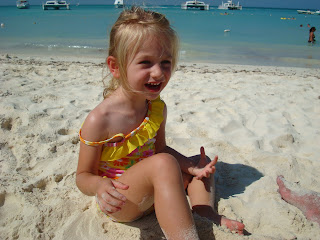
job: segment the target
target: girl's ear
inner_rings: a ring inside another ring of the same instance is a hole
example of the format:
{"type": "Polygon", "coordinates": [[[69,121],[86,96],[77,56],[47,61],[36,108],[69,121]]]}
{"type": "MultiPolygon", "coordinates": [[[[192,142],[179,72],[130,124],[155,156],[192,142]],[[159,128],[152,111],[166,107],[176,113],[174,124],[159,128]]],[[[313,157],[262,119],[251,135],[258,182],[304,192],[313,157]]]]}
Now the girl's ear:
{"type": "Polygon", "coordinates": [[[120,76],[119,66],[118,65],[115,57],[112,56],[108,56],[106,60],[106,62],[111,73],[115,78],[119,78],[120,76]]]}

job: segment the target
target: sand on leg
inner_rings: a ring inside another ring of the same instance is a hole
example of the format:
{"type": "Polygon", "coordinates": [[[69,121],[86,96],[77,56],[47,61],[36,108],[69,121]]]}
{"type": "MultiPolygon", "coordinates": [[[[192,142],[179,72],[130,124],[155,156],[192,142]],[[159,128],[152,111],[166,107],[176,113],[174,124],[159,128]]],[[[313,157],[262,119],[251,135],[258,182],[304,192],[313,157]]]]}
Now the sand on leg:
{"type": "Polygon", "coordinates": [[[296,207],[301,210],[304,215],[305,215],[307,219],[318,223],[320,227],[320,194],[316,192],[310,190],[302,189],[299,191],[292,191],[294,190],[288,188],[286,185],[288,185],[286,180],[285,180],[283,176],[278,176],[277,179],[277,183],[279,187],[279,192],[283,200],[296,207]]]}
{"type": "Polygon", "coordinates": [[[171,155],[164,153],[160,153],[142,161],[133,166],[121,176],[118,180],[123,183],[129,185],[129,190],[123,190],[119,189],[118,191],[126,196],[127,200],[125,204],[120,211],[109,215],[122,223],[132,221],[142,215],[144,211],[151,207],[154,199],[154,205],[157,218],[161,228],[167,239],[179,239],[192,240],[199,239],[196,229],[191,211],[187,200],[183,186],[181,171],[176,159],[171,155]]]}

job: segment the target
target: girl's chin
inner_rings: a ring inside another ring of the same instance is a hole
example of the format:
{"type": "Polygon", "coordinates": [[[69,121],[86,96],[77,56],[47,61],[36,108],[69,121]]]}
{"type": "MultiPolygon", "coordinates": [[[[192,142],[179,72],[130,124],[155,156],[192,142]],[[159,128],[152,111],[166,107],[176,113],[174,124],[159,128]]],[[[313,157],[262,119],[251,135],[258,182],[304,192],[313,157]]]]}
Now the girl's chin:
{"type": "Polygon", "coordinates": [[[161,89],[157,91],[146,89],[146,94],[145,94],[147,99],[150,100],[154,100],[158,98],[162,90],[163,89],[161,89]]]}
{"type": "Polygon", "coordinates": [[[157,99],[160,95],[160,91],[159,94],[151,94],[153,95],[148,94],[146,97],[146,99],[151,101],[157,99]]]}
{"type": "Polygon", "coordinates": [[[145,95],[148,101],[149,100],[153,100],[157,99],[160,95],[161,91],[154,92],[150,91],[147,91],[145,94],[145,95]]]}

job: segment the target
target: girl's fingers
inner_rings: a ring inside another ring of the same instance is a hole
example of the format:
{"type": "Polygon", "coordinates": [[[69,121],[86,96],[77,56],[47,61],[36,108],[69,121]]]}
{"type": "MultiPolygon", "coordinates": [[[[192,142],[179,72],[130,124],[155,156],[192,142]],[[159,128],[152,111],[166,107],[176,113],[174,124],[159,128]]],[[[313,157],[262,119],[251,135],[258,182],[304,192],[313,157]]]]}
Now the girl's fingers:
{"type": "Polygon", "coordinates": [[[122,189],[122,190],[126,190],[130,187],[129,186],[118,181],[112,180],[112,182],[115,188],[122,189]]]}
{"type": "Polygon", "coordinates": [[[200,151],[201,159],[206,159],[205,151],[203,146],[201,146],[200,151]]]}
{"type": "Polygon", "coordinates": [[[122,201],[126,201],[126,197],[122,194],[118,192],[115,188],[112,188],[108,193],[113,197],[118,199],[122,201]]]}
{"type": "Polygon", "coordinates": [[[117,207],[115,207],[111,205],[105,204],[107,205],[101,206],[100,205],[100,209],[107,214],[115,213],[116,212],[121,210],[121,208],[117,207]]]}
{"type": "Polygon", "coordinates": [[[118,211],[121,210],[121,206],[125,205],[126,198],[123,194],[119,193],[116,189],[117,188],[125,190],[129,188],[129,186],[122,183],[114,180],[108,179],[108,181],[103,183],[102,188],[99,192],[101,193],[96,195],[97,202],[101,210],[107,214],[109,213],[113,213],[118,211]]]}
{"type": "Polygon", "coordinates": [[[218,156],[214,156],[216,157],[210,162],[211,166],[213,166],[217,163],[218,159],[218,156]]]}
{"type": "Polygon", "coordinates": [[[116,207],[120,207],[124,205],[125,202],[114,197],[109,193],[105,192],[101,194],[101,199],[102,197],[103,201],[109,205],[116,207]]]}
{"type": "Polygon", "coordinates": [[[113,213],[118,211],[122,209],[119,207],[113,206],[106,201],[108,201],[106,195],[102,194],[101,198],[99,200],[99,198],[96,194],[96,200],[99,206],[100,210],[107,214],[113,213]]]}

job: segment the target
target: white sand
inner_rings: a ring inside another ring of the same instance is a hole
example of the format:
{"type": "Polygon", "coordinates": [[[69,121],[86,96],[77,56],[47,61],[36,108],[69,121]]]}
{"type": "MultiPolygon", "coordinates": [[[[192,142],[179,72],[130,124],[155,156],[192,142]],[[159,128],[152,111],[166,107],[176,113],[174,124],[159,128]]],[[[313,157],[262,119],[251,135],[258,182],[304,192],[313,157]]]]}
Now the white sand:
{"type": "MultiPolygon", "coordinates": [[[[199,217],[195,216],[197,226],[201,239],[317,239],[320,235],[320,229],[318,225],[307,220],[299,210],[283,201],[277,191],[276,176],[282,174],[289,181],[311,190],[320,192],[319,170],[320,166],[320,71],[316,69],[283,68],[195,64],[181,65],[162,95],[168,106],[167,143],[187,156],[199,154],[199,149],[202,144],[209,156],[220,155],[216,173],[218,208],[219,213],[243,222],[251,236],[238,236],[199,217]]],[[[87,113],[101,101],[103,88],[101,82],[103,74],[101,59],[93,62],[59,61],[47,59],[8,57],[3,54],[0,58],[0,121],[1,125],[0,134],[0,239],[165,239],[153,214],[128,225],[114,223],[97,213],[93,197],[84,196],[75,185],[75,175],[79,145],[77,132],[87,113]]]]}

